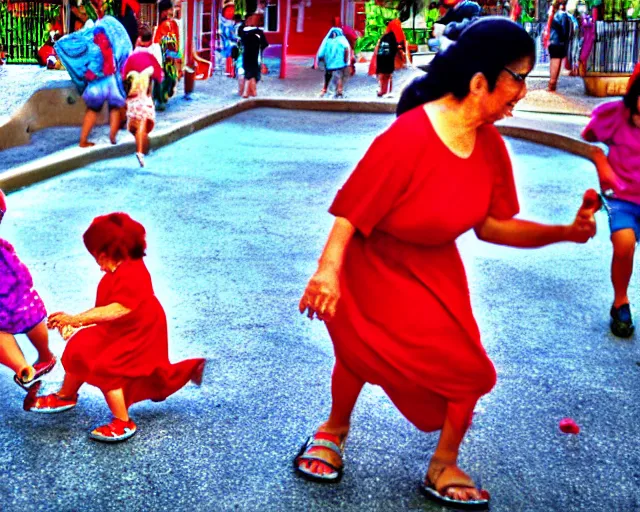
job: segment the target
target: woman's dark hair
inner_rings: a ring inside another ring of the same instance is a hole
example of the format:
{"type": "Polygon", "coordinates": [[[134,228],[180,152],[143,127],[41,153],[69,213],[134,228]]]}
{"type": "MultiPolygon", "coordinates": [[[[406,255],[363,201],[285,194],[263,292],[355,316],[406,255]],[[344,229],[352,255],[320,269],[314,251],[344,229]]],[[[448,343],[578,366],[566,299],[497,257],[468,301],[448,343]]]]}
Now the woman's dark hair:
{"type": "Polygon", "coordinates": [[[535,63],[535,42],[521,26],[503,17],[484,17],[470,23],[460,35],[457,41],[453,43],[445,50],[437,54],[431,62],[427,74],[416,79],[403,91],[397,107],[397,116],[418,106],[438,99],[450,93],[460,100],[468,95],[471,78],[477,73],[482,73],[487,79],[490,91],[494,90],[498,77],[505,67],[523,58],[530,58],[535,63]]]}
{"type": "Polygon", "coordinates": [[[635,77],[633,82],[624,96],[623,101],[626,108],[630,110],[631,115],[636,115],[640,114],[637,104],[640,96],[640,75],[635,77]]]}
{"type": "Polygon", "coordinates": [[[95,218],[83,236],[84,243],[88,251],[95,257],[103,253],[115,261],[126,259],[140,259],[145,256],[146,244],[146,233],[144,227],[125,213],[117,212],[95,218]]]}

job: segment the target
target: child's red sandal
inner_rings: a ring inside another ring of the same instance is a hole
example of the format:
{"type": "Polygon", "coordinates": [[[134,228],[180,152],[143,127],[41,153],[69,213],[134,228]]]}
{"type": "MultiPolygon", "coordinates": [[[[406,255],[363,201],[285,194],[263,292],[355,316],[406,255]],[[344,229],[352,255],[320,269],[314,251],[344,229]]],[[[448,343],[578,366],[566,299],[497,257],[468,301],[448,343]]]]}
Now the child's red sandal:
{"type": "Polygon", "coordinates": [[[116,418],[114,418],[112,422],[108,424],[100,426],[89,433],[90,437],[95,440],[103,442],[111,443],[125,441],[134,435],[137,430],[136,424],[130,419],[126,421],[116,418]]]}

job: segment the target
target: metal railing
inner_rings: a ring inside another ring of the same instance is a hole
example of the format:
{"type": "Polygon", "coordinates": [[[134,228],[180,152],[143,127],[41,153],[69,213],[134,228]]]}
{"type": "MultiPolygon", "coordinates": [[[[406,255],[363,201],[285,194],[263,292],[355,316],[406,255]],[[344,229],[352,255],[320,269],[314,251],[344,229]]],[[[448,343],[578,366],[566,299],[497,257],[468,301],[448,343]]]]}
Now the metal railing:
{"type": "Polygon", "coordinates": [[[587,61],[587,71],[610,73],[631,73],[640,59],[640,20],[633,21],[618,21],[614,22],[604,21],[598,21],[596,25],[595,44],[590,56],[587,61]]]}
{"type": "Polygon", "coordinates": [[[59,2],[44,3],[37,1],[15,3],[4,0],[0,0],[0,44],[7,55],[7,63],[37,63],[37,51],[47,39],[46,26],[47,21],[50,17],[53,8],[60,8],[54,4],[59,2]]]}
{"type": "Polygon", "coordinates": [[[550,59],[548,51],[544,47],[542,39],[543,32],[546,26],[546,22],[524,22],[524,28],[535,41],[537,58],[536,65],[541,64],[548,64],[550,59]]]}

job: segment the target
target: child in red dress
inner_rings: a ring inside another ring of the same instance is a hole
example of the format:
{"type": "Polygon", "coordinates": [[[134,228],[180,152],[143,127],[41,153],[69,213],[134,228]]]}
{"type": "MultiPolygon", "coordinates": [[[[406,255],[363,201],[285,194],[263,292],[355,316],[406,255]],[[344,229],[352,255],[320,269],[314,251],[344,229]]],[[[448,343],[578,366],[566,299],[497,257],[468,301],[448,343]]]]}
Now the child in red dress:
{"type": "Polygon", "coordinates": [[[58,393],[37,397],[38,385],[32,387],[25,400],[24,410],[36,412],[61,412],[76,406],[79,389],[85,382],[100,388],[114,417],[112,422],[94,429],[90,434],[93,439],[109,442],[126,440],[134,434],[137,427],[127,412],[130,404],[147,399],[162,401],[191,381],[200,385],[205,363],[205,359],[189,359],[173,365],[169,361],[166,316],[160,303],[154,294],[150,275],[143,261],[146,245],[145,228],[125,213],[114,213],[96,217],[84,235],[85,245],[100,267],[106,274],[99,283],[95,308],[73,316],[59,311],[49,316],[49,327],[58,329],[66,336],[68,328],[75,329],[62,356],[62,362],[66,372],[62,387],[58,393]]]}

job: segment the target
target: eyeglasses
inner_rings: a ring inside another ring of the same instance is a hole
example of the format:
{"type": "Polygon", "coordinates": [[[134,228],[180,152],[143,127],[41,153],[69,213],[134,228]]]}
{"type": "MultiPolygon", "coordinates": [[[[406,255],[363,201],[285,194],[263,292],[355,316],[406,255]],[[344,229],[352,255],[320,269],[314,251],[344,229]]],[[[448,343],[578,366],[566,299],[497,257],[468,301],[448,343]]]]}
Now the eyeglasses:
{"type": "Polygon", "coordinates": [[[522,74],[517,73],[507,67],[503,67],[503,70],[509,73],[514,80],[519,83],[522,84],[525,82],[528,76],[528,73],[522,74]]]}

